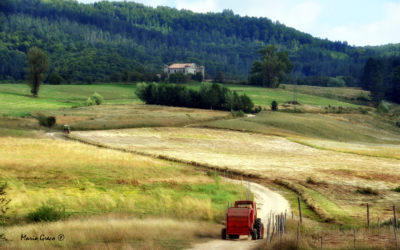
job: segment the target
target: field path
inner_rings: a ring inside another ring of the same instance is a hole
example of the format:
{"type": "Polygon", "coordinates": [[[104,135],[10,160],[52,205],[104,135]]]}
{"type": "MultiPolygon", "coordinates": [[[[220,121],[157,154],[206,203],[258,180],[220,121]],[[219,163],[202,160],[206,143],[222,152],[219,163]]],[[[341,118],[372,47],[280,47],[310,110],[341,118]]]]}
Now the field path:
{"type": "MultiPolygon", "coordinates": [[[[258,210],[258,216],[261,217],[265,226],[267,224],[266,220],[268,215],[271,213],[285,213],[290,211],[290,207],[288,201],[284,197],[277,193],[259,184],[248,182],[243,182],[247,185],[248,183],[250,190],[254,195],[258,210]]],[[[224,250],[249,250],[254,248],[262,242],[262,240],[258,240],[254,241],[250,238],[246,236],[241,236],[241,238],[237,240],[228,240],[216,239],[203,243],[196,244],[191,250],[209,250],[213,249],[224,250]]],[[[240,184],[240,181],[233,180],[229,179],[225,179],[226,181],[234,183],[240,184]]]]}

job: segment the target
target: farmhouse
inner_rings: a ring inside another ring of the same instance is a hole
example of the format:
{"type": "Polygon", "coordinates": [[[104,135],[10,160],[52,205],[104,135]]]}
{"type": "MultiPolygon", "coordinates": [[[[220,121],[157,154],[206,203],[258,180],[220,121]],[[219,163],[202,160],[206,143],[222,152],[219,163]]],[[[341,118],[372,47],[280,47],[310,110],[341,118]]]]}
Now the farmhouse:
{"type": "Polygon", "coordinates": [[[177,63],[169,66],[167,65],[164,66],[164,72],[168,74],[172,74],[176,73],[181,72],[186,75],[189,74],[195,74],[199,72],[202,74],[202,75],[204,79],[205,70],[204,66],[200,66],[194,63],[177,63]]]}

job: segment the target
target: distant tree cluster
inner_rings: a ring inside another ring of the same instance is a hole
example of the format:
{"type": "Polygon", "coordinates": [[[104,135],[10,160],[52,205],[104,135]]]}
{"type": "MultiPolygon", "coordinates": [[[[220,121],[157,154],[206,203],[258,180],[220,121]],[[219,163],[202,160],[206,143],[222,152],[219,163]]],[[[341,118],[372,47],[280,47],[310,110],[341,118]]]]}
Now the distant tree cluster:
{"type": "Polygon", "coordinates": [[[391,58],[369,58],[366,63],[364,67],[363,73],[361,79],[361,84],[364,89],[371,91],[372,100],[377,104],[384,99],[398,103],[400,103],[400,57],[393,57],[391,58]]]}
{"type": "Polygon", "coordinates": [[[277,52],[275,45],[271,45],[259,50],[259,52],[263,58],[259,61],[255,61],[252,67],[249,80],[249,84],[263,86],[271,88],[276,88],[283,81],[284,77],[292,71],[294,66],[289,60],[287,52],[277,52]]]}
{"type": "Polygon", "coordinates": [[[352,77],[347,77],[339,76],[335,77],[321,76],[311,76],[309,77],[302,77],[297,79],[297,84],[300,85],[320,86],[327,87],[342,87],[349,86],[349,87],[353,86],[357,86],[358,82],[358,80],[352,77]]]}
{"type": "Polygon", "coordinates": [[[219,84],[213,83],[203,83],[199,90],[190,89],[183,85],[169,84],[143,83],[139,83],[136,89],[136,95],[147,104],[153,104],[170,106],[174,106],[222,110],[241,110],[244,112],[254,112],[254,105],[250,98],[246,95],[240,95],[219,84]]]}

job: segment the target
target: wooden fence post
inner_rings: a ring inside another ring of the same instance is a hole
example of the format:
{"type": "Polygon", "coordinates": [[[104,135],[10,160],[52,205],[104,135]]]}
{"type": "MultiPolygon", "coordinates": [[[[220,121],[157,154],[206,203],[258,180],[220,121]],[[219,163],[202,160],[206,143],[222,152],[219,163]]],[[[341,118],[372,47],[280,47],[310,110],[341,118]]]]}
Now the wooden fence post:
{"type": "Polygon", "coordinates": [[[302,219],[301,204],[300,198],[298,195],[298,203],[299,209],[300,223],[302,223],[302,219]]]}
{"type": "Polygon", "coordinates": [[[354,235],[353,233],[354,237],[354,249],[356,249],[356,229],[354,226],[353,231],[354,229],[354,235]]]}
{"type": "Polygon", "coordinates": [[[396,211],[396,207],[397,206],[393,205],[393,209],[394,221],[393,225],[394,227],[393,226],[394,230],[395,240],[396,250],[398,250],[398,246],[397,231],[397,222],[396,211]]]}
{"type": "Polygon", "coordinates": [[[297,237],[296,248],[299,249],[299,245],[300,235],[300,221],[298,222],[297,233],[297,237]]]}
{"type": "Polygon", "coordinates": [[[322,235],[320,239],[321,241],[321,249],[323,249],[323,239],[322,235]]]}
{"type": "Polygon", "coordinates": [[[367,222],[368,230],[370,227],[370,214],[369,207],[369,203],[367,203],[367,222]]]}

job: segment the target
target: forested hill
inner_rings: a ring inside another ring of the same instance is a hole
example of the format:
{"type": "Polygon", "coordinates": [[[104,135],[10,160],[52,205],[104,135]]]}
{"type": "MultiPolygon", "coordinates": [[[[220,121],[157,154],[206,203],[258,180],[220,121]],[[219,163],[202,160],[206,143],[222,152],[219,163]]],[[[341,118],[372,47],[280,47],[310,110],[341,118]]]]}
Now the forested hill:
{"type": "MultiPolygon", "coordinates": [[[[188,11],[164,7],[153,8],[131,2],[103,2],[91,4],[82,4],[72,0],[0,0],[0,80],[25,79],[26,53],[29,48],[35,46],[44,49],[51,57],[51,72],[57,72],[68,81],[106,81],[112,78],[126,77],[128,73],[132,75],[145,72],[160,72],[164,64],[175,62],[194,62],[205,65],[208,77],[213,77],[217,71],[223,71],[227,76],[245,79],[248,75],[252,62],[258,58],[257,50],[267,44],[276,44],[279,50],[288,50],[291,59],[295,66],[294,76],[310,76],[315,75],[359,77],[365,62],[369,56],[377,56],[380,52],[375,48],[357,48],[349,46],[344,42],[333,42],[316,38],[265,18],[241,17],[228,10],[218,13],[199,14],[188,11]]],[[[384,53],[391,50],[383,48],[384,53]]]]}

